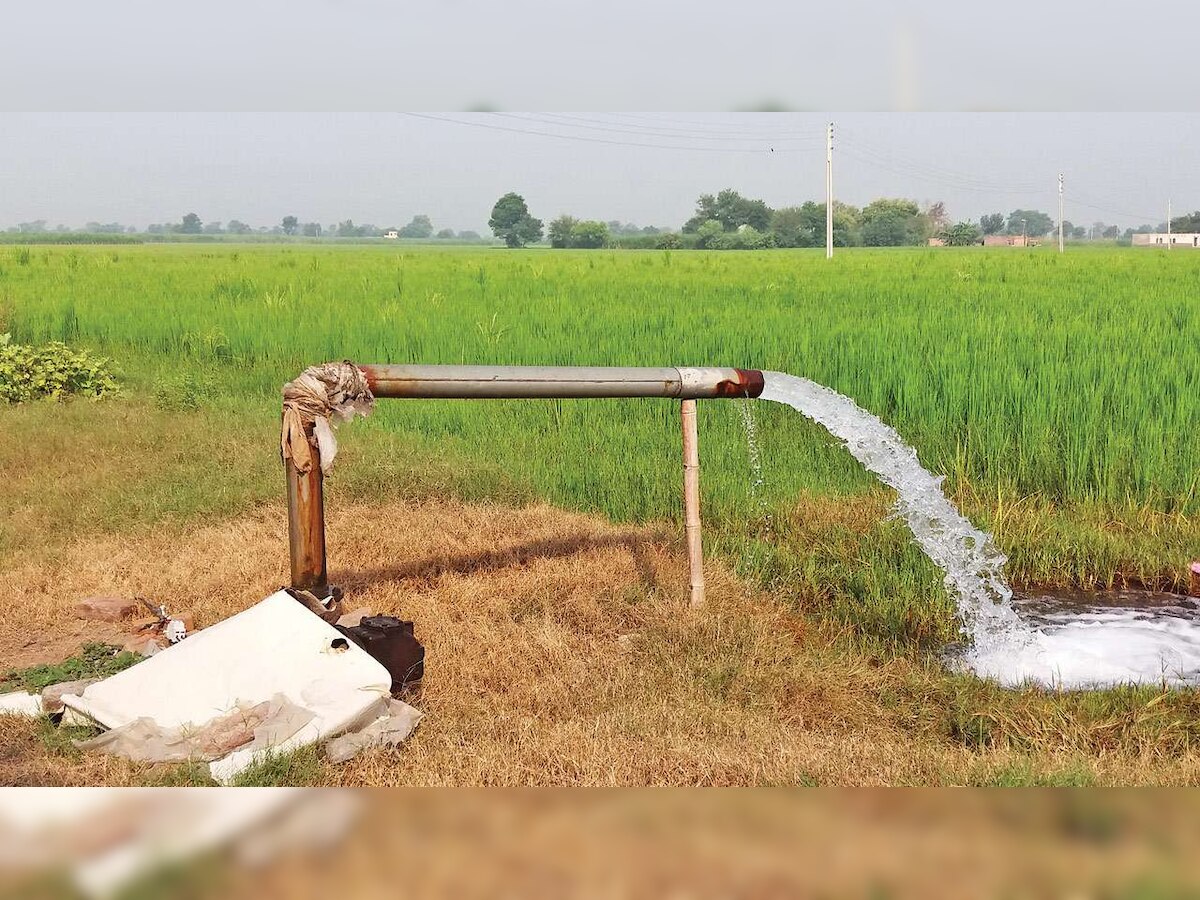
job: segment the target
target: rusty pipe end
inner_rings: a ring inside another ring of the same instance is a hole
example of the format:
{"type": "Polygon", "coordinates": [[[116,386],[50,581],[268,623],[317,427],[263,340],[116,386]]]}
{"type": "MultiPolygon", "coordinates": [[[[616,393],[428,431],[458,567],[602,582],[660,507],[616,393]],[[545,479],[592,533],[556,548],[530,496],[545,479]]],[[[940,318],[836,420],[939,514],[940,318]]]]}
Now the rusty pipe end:
{"type": "Polygon", "coordinates": [[[736,380],[723,382],[718,386],[719,396],[758,398],[765,388],[765,379],[762,371],[758,370],[737,368],[733,370],[736,374],[736,380]],[[727,385],[731,393],[723,393],[727,385]]]}

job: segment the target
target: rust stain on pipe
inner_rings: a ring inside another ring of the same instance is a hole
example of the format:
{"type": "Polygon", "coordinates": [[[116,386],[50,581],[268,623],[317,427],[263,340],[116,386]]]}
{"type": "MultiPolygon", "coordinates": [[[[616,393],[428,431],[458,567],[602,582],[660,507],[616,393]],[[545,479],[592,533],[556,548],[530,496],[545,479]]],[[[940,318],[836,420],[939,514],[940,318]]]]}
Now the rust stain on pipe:
{"type": "Polygon", "coordinates": [[[765,386],[765,380],[761,370],[739,369],[732,370],[736,373],[736,380],[727,380],[720,382],[717,386],[715,396],[721,398],[756,398],[760,396],[765,386]]]}

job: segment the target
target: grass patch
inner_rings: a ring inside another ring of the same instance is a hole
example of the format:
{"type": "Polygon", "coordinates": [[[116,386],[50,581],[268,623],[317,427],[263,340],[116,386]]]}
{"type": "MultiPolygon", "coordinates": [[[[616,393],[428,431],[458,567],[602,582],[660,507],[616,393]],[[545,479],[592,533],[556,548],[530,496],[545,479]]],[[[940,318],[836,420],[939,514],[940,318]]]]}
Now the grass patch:
{"type": "Polygon", "coordinates": [[[18,670],[9,670],[0,677],[0,693],[22,690],[38,694],[45,688],[55,684],[92,678],[102,679],[117,673],[143,660],[140,655],[114,646],[98,643],[87,643],[78,654],[59,663],[38,665],[18,670]]]}
{"type": "Polygon", "coordinates": [[[321,754],[318,746],[312,745],[287,753],[268,753],[238,775],[231,786],[238,787],[314,786],[320,783],[321,754]]]}

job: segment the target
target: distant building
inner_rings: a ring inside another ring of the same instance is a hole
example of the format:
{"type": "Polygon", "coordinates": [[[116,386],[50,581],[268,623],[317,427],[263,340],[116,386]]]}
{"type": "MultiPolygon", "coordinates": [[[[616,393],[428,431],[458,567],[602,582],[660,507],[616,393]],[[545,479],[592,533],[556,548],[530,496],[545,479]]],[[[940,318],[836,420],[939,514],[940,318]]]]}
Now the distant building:
{"type": "Polygon", "coordinates": [[[1169,234],[1165,233],[1134,233],[1131,237],[1133,246],[1156,246],[1165,248],[1169,246],[1200,248],[1200,233],[1177,233],[1169,234]]]}
{"type": "Polygon", "coordinates": [[[399,233],[397,229],[392,229],[385,232],[383,236],[387,239],[391,239],[394,240],[399,238],[399,233]]]}
{"type": "Polygon", "coordinates": [[[1026,247],[1037,246],[1038,242],[1025,235],[988,235],[983,238],[983,246],[997,246],[1026,247]]]}
{"type": "Polygon", "coordinates": [[[937,237],[930,237],[928,240],[928,246],[933,247],[943,247],[947,245],[944,239],[937,237]]]}

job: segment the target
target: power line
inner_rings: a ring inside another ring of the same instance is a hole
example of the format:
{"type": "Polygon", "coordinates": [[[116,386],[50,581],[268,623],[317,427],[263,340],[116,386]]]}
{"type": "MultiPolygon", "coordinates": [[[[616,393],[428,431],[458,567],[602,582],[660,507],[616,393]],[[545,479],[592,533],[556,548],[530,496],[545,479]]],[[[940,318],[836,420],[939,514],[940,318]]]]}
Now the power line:
{"type": "Polygon", "coordinates": [[[1153,222],[1159,218],[1158,216],[1141,214],[1099,205],[1079,199],[1073,193],[1072,200],[1072,205],[1085,207],[1097,211],[1119,216],[1132,220],[1140,220],[1145,223],[1153,222]]]}
{"type": "Polygon", "coordinates": [[[820,140],[809,131],[801,131],[765,133],[704,131],[689,129],[679,129],[661,126],[635,125],[558,113],[497,113],[493,115],[539,122],[539,123],[650,136],[659,136],[675,138],[694,137],[703,140],[807,141],[818,145],[820,140]],[[545,119],[556,120],[550,122],[545,119]]]}
{"type": "MultiPolygon", "coordinates": [[[[633,113],[608,113],[607,115],[620,119],[629,119],[639,122],[653,123],[658,127],[680,126],[684,128],[719,129],[741,129],[745,127],[743,124],[732,122],[693,120],[665,119],[656,114],[641,115],[633,113]]],[[[793,133],[808,133],[807,129],[793,133]]],[[[778,115],[776,114],[757,114],[761,115],[778,115]]],[[[746,112],[738,115],[748,115],[746,112]]]]}
{"type": "Polygon", "coordinates": [[[654,143],[642,143],[598,137],[550,132],[512,127],[487,122],[469,121],[426,113],[402,112],[401,115],[471,127],[501,131],[529,136],[536,136],[610,145],[654,149],[704,152],[765,154],[778,152],[783,153],[810,152],[808,148],[763,146],[757,147],[717,147],[686,145],[673,145],[654,143]]]}
{"type": "Polygon", "coordinates": [[[918,162],[907,159],[891,150],[876,148],[851,134],[849,146],[872,158],[882,167],[890,166],[899,174],[910,174],[915,176],[935,178],[969,187],[1011,193],[1033,193],[1042,189],[1042,185],[1028,184],[1013,184],[1007,181],[999,182],[964,173],[957,172],[927,163],[918,162]]]}
{"type": "Polygon", "coordinates": [[[958,183],[945,176],[933,173],[924,173],[901,169],[860,154],[852,147],[842,147],[843,153],[865,164],[902,176],[939,184],[960,191],[990,195],[1001,193],[1024,195],[1037,192],[1035,188],[1012,188],[996,186],[979,186],[963,183],[958,183]]]}

